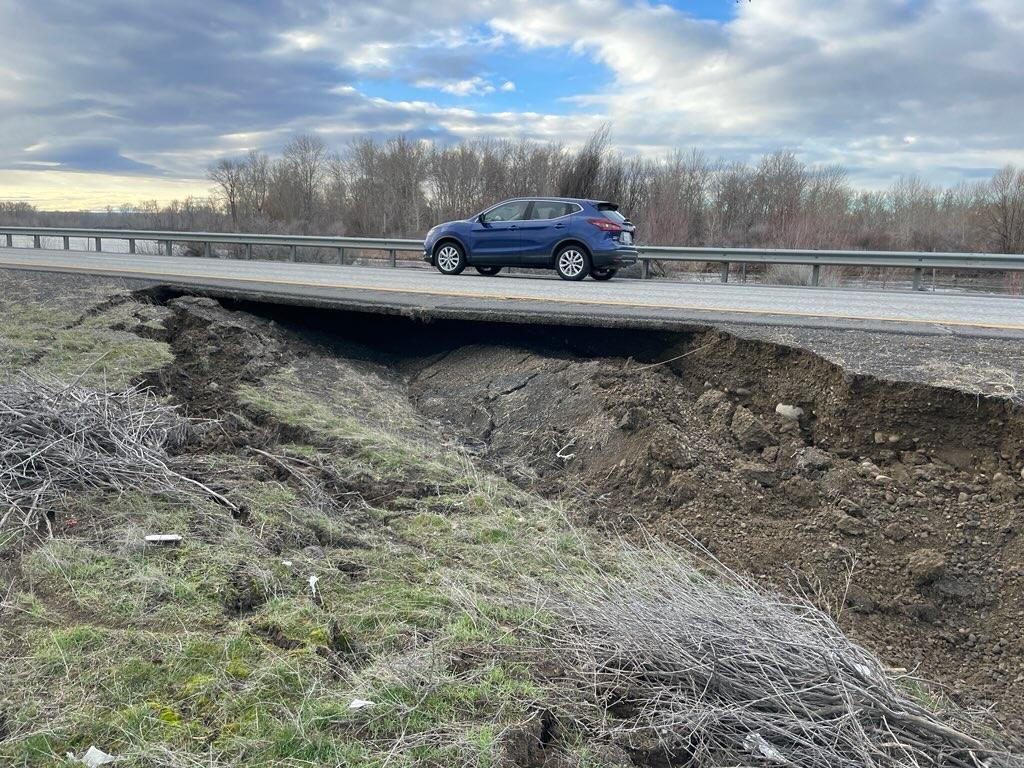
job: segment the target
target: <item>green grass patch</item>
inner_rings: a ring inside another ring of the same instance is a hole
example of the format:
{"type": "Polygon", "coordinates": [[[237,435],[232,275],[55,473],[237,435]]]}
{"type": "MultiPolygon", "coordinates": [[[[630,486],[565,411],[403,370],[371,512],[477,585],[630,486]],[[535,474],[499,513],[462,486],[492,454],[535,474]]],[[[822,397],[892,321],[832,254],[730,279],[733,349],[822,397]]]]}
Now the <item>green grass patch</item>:
{"type": "MultiPolygon", "coordinates": [[[[54,376],[63,380],[73,380],[84,372],[81,383],[90,386],[104,386],[111,389],[124,388],[146,372],[158,369],[171,361],[172,357],[167,344],[140,336],[125,330],[118,330],[113,326],[139,325],[141,321],[128,315],[141,305],[130,302],[90,316],[87,311],[105,298],[102,294],[92,293],[62,301],[54,299],[38,302],[0,301],[0,316],[5,317],[0,332],[0,371],[9,373],[23,368],[34,374],[54,376]]],[[[159,327],[159,319],[152,317],[144,321],[154,328],[159,327]]]]}
{"type": "MultiPolygon", "coordinates": [[[[119,757],[118,766],[185,765],[310,766],[489,766],[501,764],[504,732],[524,719],[544,698],[528,667],[510,659],[522,652],[518,630],[539,618],[501,605],[519,577],[544,572],[548,553],[564,547],[557,510],[477,468],[466,454],[437,442],[435,430],[419,420],[400,387],[346,362],[318,364],[315,371],[294,367],[239,391],[242,404],[314,438],[267,448],[273,453],[308,462],[308,478],[333,476],[338,487],[334,504],[318,504],[301,482],[244,450],[206,456],[203,468],[239,507],[238,513],[212,503],[178,501],[139,494],[83,493],[56,516],[53,539],[39,540],[23,532],[0,534],[0,554],[15,564],[0,583],[15,622],[0,629],[0,724],[0,765],[51,766],[94,745],[119,757]],[[152,547],[142,543],[148,533],[180,533],[179,547],[152,547]],[[348,705],[357,697],[375,701],[374,707],[352,711],[348,705]],[[467,608],[465,593],[479,596],[467,608]]],[[[168,348],[117,328],[158,327],[160,318],[126,303],[95,314],[7,303],[15,320],[0,331],[0,370],[21,366],[71,377],[101,356],[84,383],[114,387],[168,362],[168,348]]]]}

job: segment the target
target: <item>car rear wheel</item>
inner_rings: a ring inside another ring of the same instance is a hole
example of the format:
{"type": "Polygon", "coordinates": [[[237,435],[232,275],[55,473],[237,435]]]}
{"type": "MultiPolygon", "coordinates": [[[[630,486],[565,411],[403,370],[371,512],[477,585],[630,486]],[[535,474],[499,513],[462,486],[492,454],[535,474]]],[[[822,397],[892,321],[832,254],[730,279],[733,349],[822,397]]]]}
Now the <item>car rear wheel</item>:
{"type": "Polygon", "coordinates": [[[476,266],[475,268],[478,273],[485,276],[495,276],[501,271],[502,267],[500,266],[476,266]]]}
{"type": "Polygon", "coordinates": [[[555,258],[555,268],[561,278],[570,281],[581,281],[590,273],[590,257],[581,247],[570,245],[559,250],[555,258]]]}
{"type": "Polygon", "coordinates": [[[465,269],[467,264],[465,255],[461,247],[455,243],[451,242],[445,242],[439,246],[435,252],[435,265],[440,272],[447,275],[458,275],[465,269]]]}
{"type": "Polygon", "coordinates": [[[614,277],[618,270],[614,268],[596,268],[591,270],[591,276],[594,280],[603,281],[609,280],[614,277]]]}

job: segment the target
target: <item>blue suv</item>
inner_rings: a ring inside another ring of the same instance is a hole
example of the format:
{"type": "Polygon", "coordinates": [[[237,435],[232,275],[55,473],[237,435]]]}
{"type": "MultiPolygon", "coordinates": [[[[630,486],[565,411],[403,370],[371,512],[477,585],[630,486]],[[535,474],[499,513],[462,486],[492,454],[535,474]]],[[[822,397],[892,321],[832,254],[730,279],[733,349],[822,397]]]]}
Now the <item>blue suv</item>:
{"type": "Polygon", "coordinates": [[[618,206],[611,202],[577,199],[536,197],[512,199],[499,203],[468,219],[441,224],[428,231],[424,245],[424,259],[444,274],[457,275],[470,265],[483,275],[496,275],[504,267],[528,267],[554,269],[564,280],[579,281],[590,275],[597,280],[610,280],[622,266],[636,264],[638,253],[634,246],[635,227],[618,211],[618,206]]]}

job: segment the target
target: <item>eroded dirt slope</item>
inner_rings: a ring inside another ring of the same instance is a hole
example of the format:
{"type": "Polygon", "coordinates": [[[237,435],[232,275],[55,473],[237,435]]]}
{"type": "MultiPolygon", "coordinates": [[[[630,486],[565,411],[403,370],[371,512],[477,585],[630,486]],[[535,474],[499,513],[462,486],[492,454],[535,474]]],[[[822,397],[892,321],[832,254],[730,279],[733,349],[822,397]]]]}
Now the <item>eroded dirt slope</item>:
{"type": "Polygon", "coordinates": [[[529,490],[568,500],[589,523],[612,532],[642,537],[653,534],[682,542],[696,539],[729,566],[815,595],[840,615],[843,627],[889,662],[945,685],[964,702],[991,704],[1018,728],[1024,714],[1024,518],[1024,414],[1013,402],[919,384],[892,382],[852,373],[805,350],[716,331],[654,337],[495,327],[483,331],[398,320],[368,324],[326,315],[275,312],[270,323],[244,312],[227,312],[208,300],[178,299],[168,325],[181,364],[164,383],[197,409],[218,403],[224,382],[254,381],[285,362],[315,382],[325,354],[373,372],[394,397],[406,396],[417,410],[474,449],[487,463],[529,490]],[[191,365],[187,351],[198,344],[215,345],[191,365]],[[203,361],[218,360],[216,372],[202,370],[203,361]]]}
{"type": "MultiPolygon", "coordinates": [[[[819,357],[772,343],[705,331],[669,336],[445,324],[221,305],[211,300],[143,292],[51,329],[49,318],[34,319],[24,344],[10,333],[12,366],[47,348],[46,369],[79,370],[128,339],[146,380],[193,415],[217,419],[189,449],[203,462],[203,476],[241,502],[237,516],[224,510],[87,499],[57,522],[58,536],[0,575],[24,593],[9,674],[30,693],[0,708],[38,741],[57,755],[103,740],[152,765],[152,744],[168,745],[165,759],[213,744],[220,754],[340,765],[347,744],[388,756],[407,735],[408,721],[348,711],[351,696],[390,691],[396,712],[426,712],[413,735],[460,751],[494,722],[510,727],[480,755],[515,752],[514,765],[544,765],[552,733],[516,658],[487,656],[479,629],[453,617],[447,583],[488,577],[495,594],[508,588],[498,552],[521,567],[535,550],[561,543],[536,494],[562,498],[580,519],[611,535],[699,540],[728,565],[787,588],[795,585],[831,604],[842,626],[892,664],[948,685],[967,706],[991,704],[1013,734],[1022,730],[1022,440],[1021,411],[1005,401],[851,374],[819,357]],[[159,523],[187,533],[183,549],[158,555],[126,544],[159,523]],[[445,445],[454,434],[477,453],[474,463],[445,445]],[[162,729],[129,739],[131,717],[162,729]],[[516,493],[480,466],[504,474],[530,494],[516,493]],[[102,318],[102,345],[81,334],[102,318]],[[251,726],[250,696],[263,727],[251,726]]],[[[38,755],[42,747],[27,739],[16,748],[38,755]]]]}
{"type": "Polygon", "coordinates": [[[511,474],[525,464],[537,476],[528,482],[548,493],[576,496],[592,522],[613,530],[683,540],[692,535],[729,565],[783,584],[795,584],[842,608],[842,624],[896,667],[916,670],[957,690],[999,703],[1006,714],[1019,719],[1024,698],[1024,539],[1021,535],[1024,451],[1022,410],[1004,400],[977,398],[953,391],[855,376],[807,352],[708,331],[677,340],[658,353],[665,364],[534,351],[520,344],[464,347],[427,362],[410,379],[410,397],[424,412],[456,429],[511,474]]]}
{"type": "MultiPolygon", "coordinates": [[[[203,299],[171,299],[165,325],[179,365],[162,370],[160,383],[199,415],[216,412],[227,388],[249,384],[286,365],[314,387],[326,358],[372,374],[386,398],[407,397],[417,411],[459,437],[488,463],[529,490],[569,500],[589,523],[612,532],[699,542],[730,566],[816,595],[840,614],[843,627],[897,668],[907,668],[945,685],[965,702],[994,703],[999,714],[1019,726],[1024,713],[1024,515],[1024,414],[1013,402],[920,384],[891,382],[855,373],[804,350],[714,330],[660,337],[495,327],[480,332],[447,324],[421,325],[410,321],[354,322],[352,317],[285,312],[260,317],[203,299]]],[[[242,410],[227,417],[228,443],[259,444],[259,430],[242,410]]]]}

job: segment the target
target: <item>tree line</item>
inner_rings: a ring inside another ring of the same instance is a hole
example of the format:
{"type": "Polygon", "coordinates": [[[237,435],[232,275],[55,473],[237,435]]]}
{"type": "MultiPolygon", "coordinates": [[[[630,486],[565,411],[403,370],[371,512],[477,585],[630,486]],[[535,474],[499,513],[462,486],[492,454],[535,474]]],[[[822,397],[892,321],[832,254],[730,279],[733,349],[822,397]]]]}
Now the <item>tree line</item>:
{"type": "Polygon", "coordinates": [[[208,169],[213,191],[208,199],[192,198],[167,205],[129,204],[97,214],[61,214],[39,211],[22,203],[0,203],[0,221],[10,224],[80,224],[165,229],[420,237],[435,223],[468,216],[501,199],[514,196],[551,195],[615,200],[639,227],[641,241],[654,244],[1024,253],[1024,170],[1009,165],[983,181],[942,188],[915,177],[901,177],[885,190],[867,191],[856,189],[841,166],[810,166],[788,151],[777,151],[752,162],[722,161],[698,149],[673,152],[655,159],[617,153],[605,127],[579,148],[524,140],[478,139],[448,145],[400,137],[387,140],[363,138],[337,151],[316,135],[297,136],[275,158],[259,151],[220,160],[208,169]]]}

